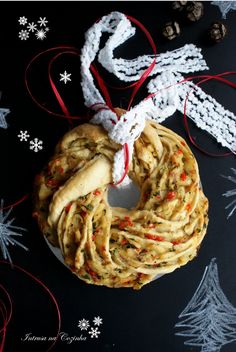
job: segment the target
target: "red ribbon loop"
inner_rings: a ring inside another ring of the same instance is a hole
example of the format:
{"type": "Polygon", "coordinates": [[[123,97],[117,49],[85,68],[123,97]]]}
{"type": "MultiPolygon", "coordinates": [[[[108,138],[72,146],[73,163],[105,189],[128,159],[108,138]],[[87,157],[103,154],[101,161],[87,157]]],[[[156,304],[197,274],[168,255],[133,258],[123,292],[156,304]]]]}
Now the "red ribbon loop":
{"type": "Polygon", "coordinates": [[[74,116],[70,115],[69,111],[66,106],[51,76],[51,70],[53,62],[60,56],[66,54],[74,55],[78,57],[80,56],[79,53],[78,49],[73,47],[67,46],[61,46],[57,47],[54,47],[41,52],[33,57],[28,64],[25,71],[25,83],[27,91],[31,98],[39,108],[51,115],[62,118],[73,119],[77,120],[82,118],[79,116],[74,116]],[[44,55],[48,53],[59,51],[60,50],[61,52],[53,56],[53,58],[49,61],[48,68],[48,76],[51,87],[54,94],[60,107],[64,114],[62,114],[56,113],[48,109],[40,102],[37,99],[32,93],[28,82],[28,75],[29,71],[32,66],[33,63],[44,55]]]}
{"type": "MultiPolygon", "coordinates": [[[[70,54],[79,56],[79,52],[76,48],[68,46],[58,46],[60,47],[51,48],[36,55],[29,63],[25,72],[25,83],[29,94],[38,107],[55,116],[71,119],[80,119],[80,116],[71,116],[51,76],[51,68],[54,61],[60,56],[64,54],[70,54]],[[28,82],[28,72],[32,64],[43,55],[50,52],[58,51],[59,50],[63,51],[58,53],[50,60],[48,67],[48,75],[50,84],[53,92],[64,115],[52,112],[43,106],[32,94],[28,82]]],[[[116,89],[124,89],[133,88],[128,105],[128,110],[129,110],[138,91],[150,74],[154,68],[156,63],[156,46],[151,35],[144,25],[142,24],[136,19],[128,15],[127,18],[141,29],[146,36],[152,48],[154,55],[153,61],[148,68],[144,71],[139,80],[128,86],[122,88],[112,87],[116,89]]],[[[103,95],[106,105],[100,102],[93,105],[99,105],[98,111],[109,108],[114,112],[114,108],[112,104],[111,98],[106,84],[100,75],[95,65],[91,63],[90,69],[97,81],[99,87],[103,95]]],[[[203,79],[195,85],[199,85],[211,79],[215,79],[236,89],[236,84],[224,78],[225,75],[236,74],[236,71],[227,72],[216,75],[201,75],[189,77],[175,84],[180,84],[193,79],[203,79]]],[[[184,125],[189,139],[196,148],[205,154],[214,157],[231,155],[233,153],[216,154],[207,152],[197,145],[192,136],[187,122],[186,108],[189,95],[193,91],[190,91],[186,97],[184,104],[184,125]]],[[[117,185],[123,181],[128,171],[129,157],[128,145],[124,144],[125,163],[124,168],[124,173],[121,178],[116,184],[117,185]]],[[[147,96],[146,99],[152,98],[158,93],[152,93],[147,96]]],[[[166,89],[170,88],[171,86],[164,88],[166,89]]]]}

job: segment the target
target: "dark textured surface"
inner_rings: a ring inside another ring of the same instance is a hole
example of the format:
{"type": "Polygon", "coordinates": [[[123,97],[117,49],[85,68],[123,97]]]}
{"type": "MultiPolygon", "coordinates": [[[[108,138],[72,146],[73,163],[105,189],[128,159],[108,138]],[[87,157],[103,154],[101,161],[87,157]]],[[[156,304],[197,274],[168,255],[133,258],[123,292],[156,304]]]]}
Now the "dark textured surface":
{"type": "MultiPolygon", "coordinates": [[[[232,304],[236,306],[236,283],[235,279],[236,259],[235,255],[236,239],[235,235],[236,215],[227,221],[224,207],[227,202],[222,196],[223,192],[234,186],[219,176],[228,173],[235,164],[235,157],[213,159],[201,154],[193,147],[191,147],[199,163],[202,184],[210,203],[210,220],[208,232],[197,258],[186,266],[156,281],[137,292],[127,289],[111,289],[86,285],[71,274],[52,254],[31,217],[32,208],[30,199],[14,209],[13,214],[16,219],[15,223],[28,229],[22,240],[30,249],[29,253],[17,248],[10,248],[14,263],[20,265],[31,272],[47,284],[59,303],[62,317],[62,330],[72,336],[81,336],[77,324],[81,318],[90,319],[100,314],[104,321],[99,339],[89,339],[69,344],[59,341],[53,350],[58,352],[71,351],[109,351],[124,352],[137,351],[160,352],[199,351],[199,349],[184,346],[184,338],[174,336],[174,327],[179,315],[192,296],[201,278],[205,268],[213,257],[217,258],[222,289],[232,304]]],[[[1,2],[0,40],[1,46],[0,89],[3,93],[0,106],[10,108],[11,112],[7,119],[10,125],[7,130],[0,129],[1,171],[0,196],[9,204],[20,198],[23,194],[31,192],[33,178],[46,162],[59,138],[68,130],[67,122],[48,115],[36,106],[26,92],[24,81],[24,70],[30,59],[39,52],[48,48],[60,45],[71,45],[81,48],[85,31],[97,18],[114,10],[119,10],[137,18],[149,29],[160,52],[177,48],[187,43],[193,43],[202,47],[204,56],[213,74],[235,69],[236,55],[236,13],[229,13],[225,22],[228,28],[228,34],[222,43],[215,45],[208,43],[206,33],[211,23],[222,18],[218,8],[205,1],[204,17],[198,22],[193,24],[181,23],[181,36],[170,42],[163,42],[160,35],[163,26],[167,21],[175,19],[169,2],[59,2],[53,3],[21,2],[16,7],[13,3],[1,2]],[[18,38],[19,25],[17,21],[20,16],[27,16],[34,22],[39,16],[48,17],[50,30],[46,40],[40,41],[33,39],[21,42],[18,38]],[[27,144],[20,143],[17,137],[20,129],[29,131],[32,136],[44,140],[44,150],[36,154],[29,150],[27,144]]],[[[51,336],[55,335],[56,321],[55,310],[48,297],[42,289],[23,274],[0,265],[0,281],[8,290],[12,297],[14,312],[7,331],[6,352],[31,351],[46,351],[47,343],[21,342],[21,338],[29,332],[36,336],[51,336]]],[[[79,82],[79,60],[72,57],[64,57],[53,67],[54,80],[58,82],[59,73],[65,70],[72,73],[72,83],[67,85],[57,84],[72,112],[81,115],[84,111],[79,82]]],[[[49,107],[55,111],[59,111],[47,82],[46,67],[46,57],[31,76],[31,87],[49,107]]],[[[226,107],[235,112],[235,91],[216,82],[207,83],[204,88],[226,107]]],[[[117,50],[117,55],[128,58],[150,52],[149,46],[143,34],[139,32],[137,36],[117,50]]],[[[207,134],[198,130],[191,124],[193,135],[210,151],[223,152],[207,134]]],[[[165,125],[185,137],[182,117],[179,113],[167,120],[165,125]]],[[[129,95],[119,91],[112,94],[114,105],[125,107],[129,95]]],[[[235,343],[221,349],[230,352],[235,351],[235,343]]],[[[145,88],[138,97],[145,96],[145,88]]]]}

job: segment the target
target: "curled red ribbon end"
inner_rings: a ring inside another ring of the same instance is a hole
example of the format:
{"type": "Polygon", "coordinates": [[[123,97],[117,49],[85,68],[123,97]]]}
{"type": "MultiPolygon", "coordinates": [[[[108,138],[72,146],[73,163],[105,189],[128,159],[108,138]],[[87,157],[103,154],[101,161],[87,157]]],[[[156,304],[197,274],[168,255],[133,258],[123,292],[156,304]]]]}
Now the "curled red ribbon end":
{"type": "MultiPolygon", "coordinates": [[[[206,155],[213,157],[225,157],[230,156],[234,153],[230,152],[220,154],[212,153],[211,153],[205,150],[197,144],[191,134],[190,129],[188,123],[187,113],[186,112],[187,108],[187,104],[189,96],[194,90],[194,87],[187,95],[184,102],[184,112],[183,117],[185,129],[187,133],[189,139],[192,144],[201,152],[206,155]]],[[[185,81],[195,79],[201,79],[196,85],[198,86],[205,82],[209,81],[210,80],[217,80],[234,88],[236,88],[236,84],[230,81],[223,78],[222,76],[235,75],[236,71],[228,71],[230,72],[226,72],[216,75],[200,75],[192,77],[187,78],[179,83],[183,83],[185,81]]]]}
{"type": "Polygon", "coordinates": [[[12,204],[8,205],[9,206],[0,207],[0,211],[5,210],[12,208],[13,208],[18,205],[25,201],[29,196],[29,194],[27,194],[25,195],[18,200],[12,204]]]}
{"type": "MultiPolygon", "coordinates": [[[[50,48],[38,54],[32,58],[26,68],[25,73],[25,82],[26,88],[30,96],[37,106],[48,113],[58,117],[61,117],[69,119],[79,119],[82,117],[76,116],[71,116],[68,109],[65,104],[51,76],[51,68],[54,61],[60,56],[64,54],[70,54],[74,55],[79,56],[79,52],[76,48],[68,46],[60,46],[58,47],[50,48]],[[53,92],[64,115],[53,112],[42,105],[33,95],[30,89],[28,81],[28,72],[34,62],[38,59],[43,55],[50,52],[58,51],[58,50],[62,51],[53,56],[49,63],[48,68],[48,76],[51,87],[53,92]]],[[[105,83],[101,77],[95,65],[91,64],[90,68],[97,81],[105,100],[107,105],[113,112],[115,111],[107,88],[105,83]]],[[[147,68],[138,81],[129,86],[134,88],[128,106],[128,111],[130,108],[132,103],[135,96],[140,88],[144,82],[148,77],[155,66],[156,62],[156,56],[153,61],[148,68],[147,68]]],[[[148,30],[136,19],[130,16],[126,16],[130,21],[134,23],[143,31],[147,38],[153,50],[154,55],[156,55],[156,47],[154,42],[148,30]]],[[[125,171],[121,179],[117,184],[120,184],[123,180],[128,172],[129,156],[128,145],[126,144],[124,145],[125,155],[125,171]]],[[[99,102],[96,104],[100,104],[99,102]]]]}
{"type": "MultiPolygon", "coordinates": [[[[53,62],[60,56],[64,54],[70,54],[79,56],[78,50],[76,48],[67,46],[58,47],[52,48],[40,53],[33,58],[28,65],[25,72],[25,83],[29,94],[35,103],[42,109],[55,116],[71,119],[80,119],[80,116],[71,116],[51,76],[51,67],[53,62]],[[60,50],[64,50],[54,56],[49,63],[48,72],[49,81],[53,92],[64,114],[64,115],[55,113],[45,108],[32,94],[29,88],[27,76],[29,69],[33,63],[37,59],[42,55],[46,53],[60,50]]],[[[122,89],[133,88],[128,105],[128,109],[129,111],[135,96],[142,85],[149,76],[156,64],[156,46],[151,35],[144,25],[134,18],[130,16],[126,16],[129,20],[139,27],[145,34],[153,50],[154,56],[153,61],[148,68],[144,71],[139,80],[128,86],[122,88],[112,87],[116,89],[122,89]]],[[[106,104],[97,102],[95,105],[101,105],[97,111],[108,108],[115,112],[107,86],[108,86],[101,77],[95,65],[91,63],[90,69],[97,81],[99,87],[103,95],[106,104]]],[[[192,91],[187,94],[184,104],[184,117],[183,115],[185,129],[191,143],[204,154],[215,157],[226,156],[230,155],[233,153],[216,154],[207,152],[197,144],[191,134],[187,119],[187,114],[186,114],[188,98],[192,91]]],[[[225,79],[223,76],[236,73],[232,71],[213,76],[214,75],[202,75],[189,77],[175,84],[180,84],[187,81],[198,78],[204,78],[196,84],[199,85],[211,79],[216,79],[236,89],[236,84],[225,79]]],[[[124,145],[125,161],[124,173],[117,184],[120,184],[123,180],[128,172],[127,159],[129,156],[128,149],[128,145],[124,145]]],[[[158,93],[152,93],[145,98],[150,99],[158,93]]],[[[163,89],[169,89],[172,86],[169,86],[163,89]]]]}
{"type": "MultiPolygon", "coordinates": [[[[228,71],[215,75],[203,75],[191,76],[184,79],[172,85],[163,88],[163,90],[168,89],[175,86],[194,79],[202,79],[195,85],[197,86],[201,85],[201,84],[210,80],[217,80],[230,86],[234,88],[236,88],[236,84],[235,83],[225,79],[223,76],[232,75],[236,75],[236,71],[228,71]]],[[[184,125],[186,132],[191,143],[201,152],[206,155],[213,157],[224,157],[232,155],[234,153],[230,152],[219,154],[211,153],[205,150],[198,145],[195,141],[191,134],[190,129],[188,124],[187,109],[187,104],[189,96],[194,90],[194,88],[192,88],[186,96],[185,100],[184,101],[184,111],[183,115],[184,125]]],[[[150,99],[158,94],[159,90],[157,92],[149,94],[145,99],[150,99]]]]}
{"type": "Polygon", "coordinates": [[[7,299],[9,307],[9,310],[3,300],[0,300],[0,314],[2,317],[2,321],[3,323],[2,328],[0,325],[0,352],[3,352],[4,346],[5,345],[6,331],[7,326],[11,319],[12,315],[12,301],[10,296],[8,292],[4,287],[4,286],[0,284],[0,290],[3,292],[7,299]],[[1,336],[2,334],[2,338],[1,336]]]}
{"type": "MultiPolygon", "coordinates": [[[[49,347],[46,352],[49,352],[53,347],[57,341],[58,340],[61,328],[61,316],[59,307],[57,301],[55,297],[48,287],[40,280],[32,274],[26,270],[19,266],[14,264],[13,265],[6,261],[2,260],[0,260],[0,264],[7,265],[12,267],[12,269],[16,269],[25,274],[42,287],[47,293],[50,297],[56,309],[57,317],[58,321],[57,326],[57,330],[55,339],[51,345],[49,347]]],[[[12,301],[10,296],[6,289],[0,284],[0,287],[7,297],[9,304],[10,308],[8,313],[5,305],[0,303],[0,311],[2,312],[3,322],[3,326],[4,327],[0,328],[0,333],[2,333],[3,337],[0,343],[0,352],[3,352],[4,342],[5,342],[6,330],[7,325],[10,321],[12,316],[12,301]]]]}
{"type": "Polygon", "coordinates": [[[79,53],[78,49],[73,47],[67,46],[60,46],[51,48],[39,53],[32,58],[26,67],[24,79],[25,81],[25,85],[29,95],[36,105],[47,113],[56,117],[71,119],[79,120],[83,117],[79,116],[71,116],[53,80],[51,76],[51,68],[54,61],[60,56],[66,54],[74,55],[79,57],[79,53]],[[48,68],[48,78],[53,92],[61,109],[63,114],[56,113],[46,108],[33,94],[30,88],[28,81],[28,77],[29,71],[34,63],[42,56],[48,53],[54,52],[58,52],[59,50],[60,52],[53,56],[53,58],[49,61],[48,68]]]}

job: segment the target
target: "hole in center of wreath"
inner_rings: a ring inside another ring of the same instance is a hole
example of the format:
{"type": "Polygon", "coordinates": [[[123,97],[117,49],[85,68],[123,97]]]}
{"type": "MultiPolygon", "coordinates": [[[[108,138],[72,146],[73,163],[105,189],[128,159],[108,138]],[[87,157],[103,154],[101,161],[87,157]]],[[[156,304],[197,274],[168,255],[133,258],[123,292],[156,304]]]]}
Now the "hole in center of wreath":
{"type": "Polygon", "coordinates": [[[137,204],[140,198],[141,194],[140,190],[136,183],[132,181],[131,183],[123,188],[118,188],[110,186],[109,190],[108,191],[108,202],[111,207],[120,207],[128,209],[130,209],[134,208],[137,204]]]}

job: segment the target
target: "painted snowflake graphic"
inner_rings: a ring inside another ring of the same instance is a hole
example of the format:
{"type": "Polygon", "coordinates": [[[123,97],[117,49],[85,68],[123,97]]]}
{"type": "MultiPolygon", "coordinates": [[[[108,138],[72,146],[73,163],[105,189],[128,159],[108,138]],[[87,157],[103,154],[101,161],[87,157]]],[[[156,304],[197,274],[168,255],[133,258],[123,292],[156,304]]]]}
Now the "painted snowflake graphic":
{"type": "Polygon", "coordinates": [[[9,215],[10,215],[12,211],[12,207],[7,211],[4,214],[4,202],[5,201],[1,200],[0,217],[0,249],[5,260],[9,260],[10,264],[12,261],[8,248],[9,245],[19,246],[25,250],[29,250],[27,248],[17,240],[13,237],[20,237],[22,236],[21,231],[26,231],[26,229],[24,228],[12,225],[14,218],[13,219],[9,219],[9,215]]]}
{"type": "Polygon", "coordinates": [[[44,17],[39,17],[39,20],[35,21],[30,20],[24,16],[23,16],[18,19],[19,25],[24,26],[26,26],[25,29],[19,31],[18,35],[21,40],[25,40],[29,39],[30,35],[34,35],[38,40],[42,40],[46,38],[46,33],[49,32],[49,27],[47,26],[48,20],[44,17]]]}
{"type": "Polygon", "coordinates": [[[60,72],[61,79],[60,77],[60,81],[63,81],[65,84],[69,81],[71,81],[71,77],[70,79],[71,74],[69,72],[68,74],[66,70],[65,69],[64,73],[61,74],[60,72]]]}
{"type": "Polygon", "coordinates": [[[43,149],[43,141],[39,140],[38,138],[34,138],[34,139],[30,141],[30,150],[33,150],[34,152],[38,152],[38,151],[43,149]]]}
{"type": "Polygon", "coordinates": [[[81,319],[83,320],[79,320],[78,325],[78,327],[82,330],[87,330],[90,326],[89,321],[85,319],[81,319]]]}
{"type": "MultiPolygon", "coordinates": [[[[232,216],[236,209],[236,198],[235,198],[224,208],[227,209],[227,210],[232,207],[232,208],[227,217],[228,220],[231,216],[232,216]]],[[[230,176],[220,175],[229,181],[236,184],[236,169],[232,168],[231,169],[233,176],[230,176]]],[[[236,196],[236,188],[232,189],[227,191],[228,192],[223,193],[223,196],[227,197],[225,198],[236,196]]]]}
{"type": "Polygon", "coordinates": [[[40,17],[38,21],[37,22],[39,23],[40,27],[46,27],[47,22],[48,24],[48,19],[47,21],[46,17],[40,17]]]}
{"type": "Polygon", "coordinates": [[[219,7],[220,10],[222,14],[222,18],[226,18],[228,12],[232,10],[236,10],[236,2],[234,1],[212,1],[211,4],[216,6],[219,7]]]}
{"type": "Polygon", "coordinates": [[[92,336],[89,337],[94,338],[98,338],[98,336],[100,333],[100,332],[97,327],[93,328],[92,326],[91,329],[88,333],[92,336]]]}
{"type": "Polygon", "coordinates": [[[28,141],[28,139],[30,136],[28,133],[28,131],[24,131],[20,130],[20,134],[19,132],[18,137],[22,143],[22,141],[28,141]]]}
{"type": "Polygon", "coordinates": [[[18,37],[22,40],[27,40],[29,37],[29,32],[26,30],[21,30],[19,33],[18,37]]]}
{"type": "Polygon", "coordinates": [[[103,324],[102,319],[99,315],[97,318],[96,316],[93,320],[94,325],[99,326],[103,324]]]}
{"type": "Polygon", "coordinates": [[[0,128],[7,129],[8,125],[5,118],[10,112],[10,110],[9,109],[1,108],[0,109],[0,128]]]}
{"type": "Polygon", "coordinates": [[[24,16],[20,17],[18,20],[19,24],[24,26],[25,24],[26,26],[27,21],[28,21],[26,17],[24,16]]]}
{"type": "Polygon", "coordinates": [[[32,22],[28,24],[27,28],[29,32],[35,32],[37,29],[37,25],[33,22],[32,22]]]}
{"type": "Polygon", "coordinates": [[[41,29],[39,30],[37,30],[35,34],[36,38],[40,40],[42,40],[46,38],[46,34],[45,30],[41,29]]]}

